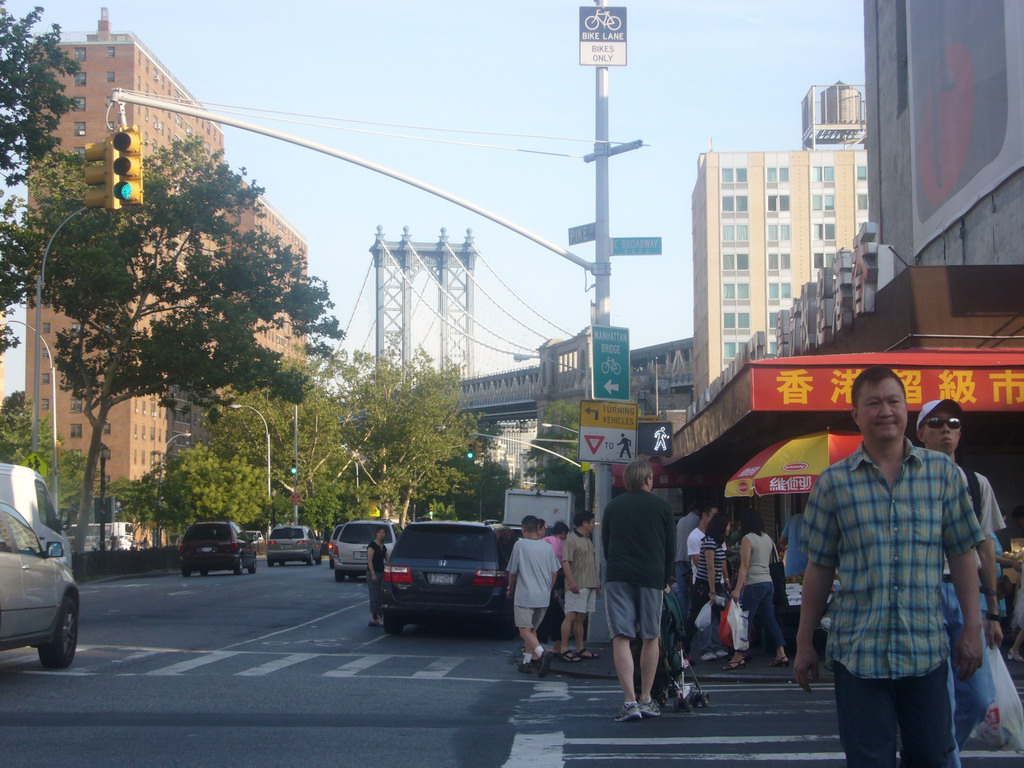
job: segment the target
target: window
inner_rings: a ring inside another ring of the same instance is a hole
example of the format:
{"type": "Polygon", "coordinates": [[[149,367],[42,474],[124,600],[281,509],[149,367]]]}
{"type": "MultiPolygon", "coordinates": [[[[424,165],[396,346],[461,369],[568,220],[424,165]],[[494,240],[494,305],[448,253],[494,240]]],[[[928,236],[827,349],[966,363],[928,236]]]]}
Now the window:
{"type": "Polygon", "coordinates": [[[769,312],[769,319],[768,323],[769,329],[773,329],[777,327],[778,321],[779,312],[769,312]]]}
{"type": "Polygon", "coordinates": [[[736,229],[734,225],[723,225],[723,231],[722,238],[726,241],[733,241],[736,239],[735,234],[736,229]]]}
{"type": "Polygon", "coordinates": [[[777,354],[777,342],[772,340],[769,344],[769,354],[773,356],[777,354]]]}
{"type": "Polygon", "coordinates": [[[736,299],[736,285],[732,283],[723,284],[723,299],[736,299]]]}
{"type": "Polygon", "coordinates": [[[110,83],[115,82],[115,73],[109,70],[106,74],[106,81],[110,83]]]}
{"type": "Polygon", "coordinates": [[[824,210],[829,211],[835,211],[835,195],[824,195],[824,210]]]}
{"type": "Polygon", "coordinates": [[[823,209],[823,195],[812,195],[812,210],[819,211],[823,209]]]}
{"type": "Polygon", "coordinates": [[[749,270],[749,254],[736,254],[737,265],[737,269],[742,271],[749,270]]]}
{"type": "Polygon", "coordinates": [[[150,438],[151,440],[155,440],[155,427],[150,426],[150,438]]]}
{"type": "Polygon", "coordinates": [[[867,166],[859,165],[856,168],[856,180],[867,180],[868,176],[868,171],[867,166]]]}
{"type": "Polygon", "coordinates": [[[828,166],[823,168],[823,181],[830,182],[834,181],[834,174],[835,170],[834,167],[828,166]]]}
{"type": "Polygon", "coordinates": [[[822,168],[817,166],[811,168],[811,180],[817,182],[822,181],[822,168]]]}
{"type": "Polygon", "coordinates": [[[745,312],[737,313],[737,327],[743,329],[749,329],[750,325],[749,318],[749,313],[745,312]]]}
{"type": "Polygon", "coordinates": [[[785,212],[790,210],[790,199],[789,195],[779,195],[779,210],[785,212]]]}
{"type": "Polygon", "coordinates": [[[727,312],[723,316],[723,327],[728,330],[736,328],[736,313],[727,312]]]}
{"type": "Polygon", "coordinates": [[[766,168],[766,181],[769,183],[776,183],[778,180],[778,168],[766,168]]]}
{"type": "Polygon", "coordinates": [[[779,270],[779,255],[775,253],[769,253],[768,256],[768,270],[779,270]]]}
{"type": "Polygon", "coordinates": [[[749,230],[747,225],[736,225],[736,241],[745,241],[749,240],[749,236],[748,232],[749,230]]]}
{"type": "Polygon", "coordinates": [[[74,51],[74,57],[75,61],[82,62],[87,61],[87,49],[84,47],[76,47],[74,51]]]}
{"type": "Polygon", "coordinates": [[[749,283],[738,283],[736,287],[737,287],[737,298],[742,299],[749,299],[749,283]]]}
{"type": "Polygon", "coordinates": [[[727,342],[723,345],[724,357],[727,359],[733,359],[736,355],[736,342],[727,342]]]}
{"type": "Polygon", "coordinates": [[[86,136],[86,122],[74,122],[73,130],[74,136],[86,136]]]}
{"type": "Polygon", "coordinates": [[[116,48],[113,46],[107,46],[107,58],[116,58],[116,48]]]}
{"type": "Polygon", "coordinates": [[[736,168],[736,181],[742,183],[747,182],[747,168],[736,168]]]}
{"type": "Polygon", "coordinates": [[[78,399],[72,399],[70,402],[70,413],[83,413],[83,405],[82,400],[78,399]]]}
{"type": "Polygon", "coordinates": [[[72,423],[74,424],[70,424],[70,437],[79,439],[83,437],[82,424],[79,423],[77,424],[72,423]]]}
{"type": "Polygon", "coordinates": [[[835,223],[826,223],[824,227],[825,240],[836,240],[835,229],[835,223]]]}
{"type": "Polygon", "coordinates": [[[747,212],[748,208],[748,200],[747,196],[744,195],[740,196],[736,196],[736,212],[747,212]]]}
{"type": "Polygon", "coordinates": [[[734,212],[734,196],[722,196],[722,212],[734,212]]]}
{"type": "Polygon", "coordinates": [[[779,254],[780,258],[780,268],[783,270],[789,270],[791,267],[791,261],[789,253],[783,253],[779,254]]]}
{"type": "Polygon", "coordinates": [[[721,176],[722,182],[729,183],[733,182],[734,178],[734,172],[732,168],[721,168],[721,176]]]}
{"type": "Polygon", "coordinates": [[[791,298],[791,285],[788,283],[780,283],[780,298],[785,299],[791,298]]]}
{"type": "Polygon", "coordinates": [[[50,323],[46,322],[45,322],[43,323],[42,324],[42,331],[45,335],[46,334],[50,333],[50,327],[51,329],[50,323]]]}
{"type": "Polygon", "coordinates": [[[791,232],[790,225],[784,224],[780,226],[780,241],[789,241],[791,238],[791,232]]]}
{"type": "Polygon", "coordinates": [[[40,410],[49,410],[50,406],[50,400],[47,398],[40,398],[40,410]]]}
{"type": "Polygon", "coordinates": [[[767,230],[767,239],[770,241],[778,241],[779,237],[779,225],[768,225],[767,230]]]}
{"type": "Polygon", "coordinates": [[[74,86],[87,86],[87,72],[77,72],[74,76],[74,86]]]}
{"type": "Polygon", "coordinates": [[[827,224],[813,224],[813,238],[816,240],[835,240],[835,223],[829,223],[827,224]]]}
{"type": "Polygon", "coordinates": [[[104,424],[103,429],[103,434],[111,434],[111,426],[109,422],[104,424]]]}
{"type": "Polygon", "coordinates": [[[722,266],[723,270],[735,270],[735,254],[722,254],[722,266]]]}
{"type": "Polygon", "coordinates": [[[72,99],[73,103],[74,110],[81,111],[86,111],[86,97],[75,97],[72,99]]]}
{"type": "Polygon", "coordinates": [[[857,194],[857,210],[863,211],[868,209],[868,198],[867,194],[857,194]]]}
{"type": "Polygon", "coordinates": [[[46,373],[42,373],[41,378],[41,383],[44,384],[49,384],[50,382],[50,374],[51,373],[47,372],[46,373]]]}
{"type": "Polygon", "coordinates": [[[768,283],[768,298],[771,300],[778,300],[779,296],[779,283],[768,283]]]}
{"type": "Polygon", "coordinates": [[[779,182],[789,182],[789,167],[779,167],[779,182]]]}

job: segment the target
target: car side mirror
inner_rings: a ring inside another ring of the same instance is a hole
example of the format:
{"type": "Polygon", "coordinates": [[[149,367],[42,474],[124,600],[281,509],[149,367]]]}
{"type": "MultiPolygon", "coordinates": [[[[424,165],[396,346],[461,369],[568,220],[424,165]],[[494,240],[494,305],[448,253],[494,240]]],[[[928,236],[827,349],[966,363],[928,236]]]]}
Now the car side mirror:
{"type": "Polygon", "coordinates": [[[59,541],[52,541],[47,543],[46,556],[49,558],[60,558],[64,557],[64,552],[63,543],[59,541]]]}

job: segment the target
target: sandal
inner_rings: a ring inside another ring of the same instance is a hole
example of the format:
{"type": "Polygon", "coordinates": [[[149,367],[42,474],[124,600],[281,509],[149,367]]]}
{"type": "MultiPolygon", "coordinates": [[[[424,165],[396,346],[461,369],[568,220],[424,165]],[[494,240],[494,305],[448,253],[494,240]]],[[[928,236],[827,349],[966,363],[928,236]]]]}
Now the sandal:
{"type": "Polygon", "coordinates": [[[790,665],[790,661],[787,656],[782,659],[773,659],[769,664],[770,667],[787,667],[790,665]]]}
{"type": "Polygon", "coordinates": [[[589,649],[585,649],[577,654],[578,658],[585,660],[594,659],[599,658],[599,654],[595,653],[589,649]]]}
{"type": "Polygon", "coordinates": [[[582,661],[582,658],[578,655],[571,651],[566,651],[558,655],[558,658],[562,661],[568,663],[574,663],[582,661]]]}
{"type": "Polygon", "coordinates": [[[1020,653],[1011,650],[1006,657],[1011,661],[1018,662],[1024,662],[1024,657],[1022,657],[1020,653]]]}
{"type": "Polygon", "coordinates": [[[738,661],[731,661],[722,667],[722,671],[732,671],[746,667],[746,660],[745,658],[738,661]]]}

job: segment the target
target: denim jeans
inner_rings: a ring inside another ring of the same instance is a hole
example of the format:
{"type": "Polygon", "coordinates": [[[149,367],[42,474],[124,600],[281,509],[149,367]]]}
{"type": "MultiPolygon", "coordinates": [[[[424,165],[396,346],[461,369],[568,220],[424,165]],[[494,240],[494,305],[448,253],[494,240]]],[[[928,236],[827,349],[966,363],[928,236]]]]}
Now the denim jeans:
{"type": "Polygon", "coordinates": [[[834,684],[840,739],[847,758],[847,768],[896,768],[897,726],[902,742],[901,765],[916,768],[946,768],[954,749],[951,733],[951,716],[947,692],[948,663],[941,664],[934,670],[920,677],[888,678],[862,678],[854,675],[838,662],[833,662],[834,684]]]}
{"type": "MultiPolygon", "coordinates": [[[[942,582],[942,607],[945,624],[950,646],[950,673],[948,685],[948,694],[953,714],[952,725],[956,748],[950,760],[950,768],[960,768],[959,753],[977,724],[984,720],[988,708],[995,696],[991,667],[987,665],[982,666],[966,681],[956,680],[956,674],[952,667],[952,651],[963,628],[963,617],[953,583],[942,582]]],[[[984,648],[984,634],[982,638],[984,648]]]]}
{"type": "Polygon", "coordinates": [[[741,608],[748,612],[748,621],[752,623],[756,619],[771,635],[773,645],[771,651],[785,644],[783,635],[776,619],[773,600],[774,588],[772,581],[758,583],[745,585],[741,595],[740,604],[741,608]]]}

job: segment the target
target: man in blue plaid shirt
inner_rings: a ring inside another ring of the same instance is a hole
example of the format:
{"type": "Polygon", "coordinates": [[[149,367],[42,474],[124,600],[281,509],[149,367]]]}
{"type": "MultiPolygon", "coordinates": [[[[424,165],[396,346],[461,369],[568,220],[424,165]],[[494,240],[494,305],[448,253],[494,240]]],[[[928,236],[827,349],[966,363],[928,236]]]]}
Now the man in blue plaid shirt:
{"type": "Polygon", "coordinates": [[[813,646],[813,634],[824,611],[837,569],[842,580],[830,607],[832,622],[826,655],[833,670],[840,738],[850,768],[896,766],[897,729],[901,738],[903,765],[946,767],[953,749],[946,660],[949,650],[940,606],[944,553],[948,558],[954,586],[966,620],[953,652],[953,667],[960,679],[968,679],[981,664],[982,650],[976,561],[972,549],[983,540],[963,477],[948,456],[915,447],[906,439],[907,408],[904,384],[890,368],[875,365],[861,372],[852,387],[852,416],[864,439],[859,449],[821,474],[811,493],[804,516],[804,545],[809,561],[804,577],[795,669],[797,682],[807,691],[818,676],[818,656],[813,646]]]}

